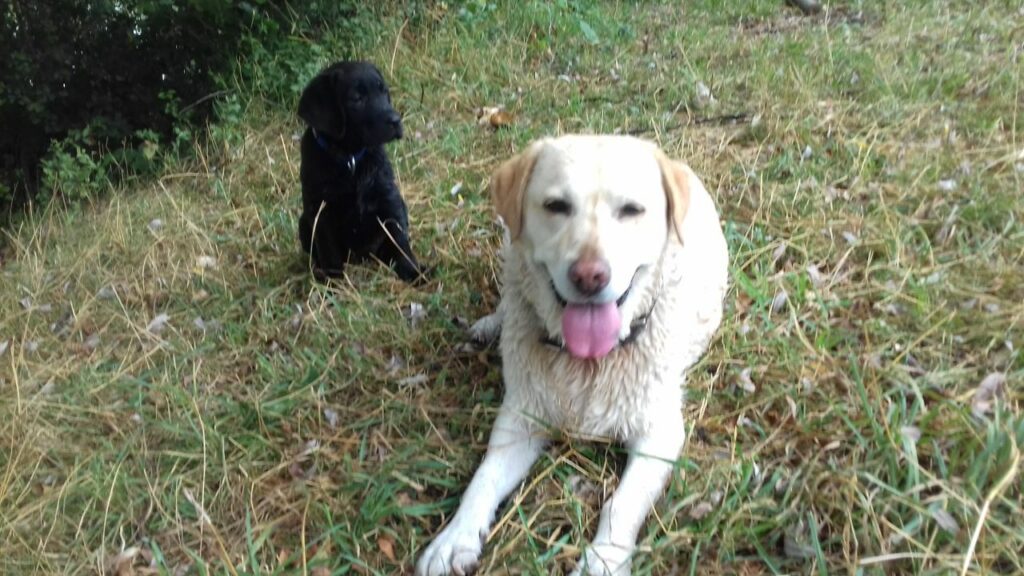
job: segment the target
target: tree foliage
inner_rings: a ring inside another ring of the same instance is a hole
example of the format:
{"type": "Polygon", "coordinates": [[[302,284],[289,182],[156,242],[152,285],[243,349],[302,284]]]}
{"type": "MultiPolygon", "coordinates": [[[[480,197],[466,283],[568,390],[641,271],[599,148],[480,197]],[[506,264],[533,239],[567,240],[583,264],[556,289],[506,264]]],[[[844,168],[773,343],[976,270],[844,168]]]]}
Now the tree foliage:
{"type": "Polygon", "coordinates": [[[228,67],[234,59],[236,46],[255,20],[278,8],[265,2],[244,3],[227,0],[0,0],[0,103],[0,200],[10,201],[14,191],[32,193],[39,181],[41,160],[53,142],[77,134],[76,144],[93,149],[113,149],[137,143],[140,131],[160,137],[170,136],[176,123],[202,118],[210,112],[215,73],[228,67]]]}

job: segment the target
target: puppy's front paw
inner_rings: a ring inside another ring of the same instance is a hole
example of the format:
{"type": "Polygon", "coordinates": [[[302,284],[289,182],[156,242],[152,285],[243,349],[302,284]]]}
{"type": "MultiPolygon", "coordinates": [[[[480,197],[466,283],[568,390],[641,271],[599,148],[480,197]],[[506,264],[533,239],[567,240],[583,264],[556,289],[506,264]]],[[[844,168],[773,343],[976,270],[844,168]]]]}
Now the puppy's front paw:
{"type": "Polygon", "coordinates": [[[434,274],[435,267],[416,263],[418,264],[410,265],[396,266],[396,272],[401,280],[409,284],[416,286],[420,286],[426,284],[434,274]]]}
{"type": "Polygon", "coordinates": [[[631,557],[634,550],[630,547],[625,547],[612,544],[593,544],[588,548],[570,576],[629,576],[631,572],[631,557]]]}
{"type": "Polygon", "coordinates": [[[444,529],[425,550],[418,561],[416,568],[416,576],[443,576],[451,574],[462,576],[474,573],[477,568],[482,550],[483,539],[486,535],[486,527],[481,528],[462,525],[456,521],[444,529]]]}
{"type": "Polygon", "coordinates": [[[316,265],[312,269],[312,274],[315,281],[325,284],[330,282],[331,280],[342,276],[344,269],[344,265],[339,266],[332,268],[326,268],[316,265]]]}
{"type": "Polygon", "coordinates": [[[494,313],[483,317],[476,321],[469,329],[468,333],[473,342],[483,345],[488,345],[497,339],[501,332],[502,316],[498,311],[494,313]]]}

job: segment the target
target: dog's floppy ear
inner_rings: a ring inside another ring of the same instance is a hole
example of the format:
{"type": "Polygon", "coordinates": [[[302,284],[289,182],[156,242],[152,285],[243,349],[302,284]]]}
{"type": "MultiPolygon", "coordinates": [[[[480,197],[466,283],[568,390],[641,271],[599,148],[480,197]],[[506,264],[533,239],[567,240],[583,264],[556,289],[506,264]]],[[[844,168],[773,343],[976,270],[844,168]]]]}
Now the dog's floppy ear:
{"type": "Polygon", "coordinates": [[[667,218],[680,242],[683,243],[683,223],[690,203],[689,178],[692,173],[689,167],[681,162],[670,159],[660,149],[656,154],[662,175],[662,182],[667,201],[667,218]]]}
{"type": "Polygon", "coordinates": [[[522,228],[524,195],[537,158],[545,142],[540,140],[531,144],[527,149],[505,162],[492,173],[490,187],[491,196],[497,212],[501,217],[508,228],[512,240],[518,238],[522,228]]]}
{"type": "Polygon", "coordinates": [[[316,130],[339,139],[344,135],[345,127],[345,116],[334,88],[336,71],[325,71],[316,76],[307,86],[304,90],[299,101],[298,112],[299,117],[316,130]]]}

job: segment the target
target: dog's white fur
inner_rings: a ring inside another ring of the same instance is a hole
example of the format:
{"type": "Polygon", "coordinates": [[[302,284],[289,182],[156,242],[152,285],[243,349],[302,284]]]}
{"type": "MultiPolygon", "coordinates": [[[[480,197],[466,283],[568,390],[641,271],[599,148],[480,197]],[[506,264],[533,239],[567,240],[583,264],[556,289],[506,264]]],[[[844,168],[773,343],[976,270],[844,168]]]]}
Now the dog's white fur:
{"type": "Polygon", "coordinates": [[[626,444],[631,456],[617,488],[603,508],[596,534],[573,574],[628,574],[639,530],[670,476],[685,439],[682,412],[684,373],[702,355],[720,322],[727,281],[727,248],[714,204],[698,177],[685,165],[667,159],[653,144],[625,136],[565,136],[536,142],[496,171],[491,182],[495,203],[508,228],[503,257],[502,297],[497,312],[480,320],[470,332],[480,340],[499,334],[506,393],[483,461],[474,476],[453,519],[422,554],[415,572],[421,576],[470,573],[476,568],[497,507],[523,479],[546,445],[546,425],[585,435],[612,437],[626,444]],[[650,311],[646,327],[632,343],[621,344],[599,360],[580,360],[540,340],[561,337],[562,306],[552,289],[568,302],[616,300],[629,290],[620,307],[623,339],[635,319],[650,311]],[[608,287],[589,299],[578,294],[567,276],[570,265],[584,253],[607,260],[612,274],[608,287]],[[552,198],[567,202],[573,210],[566,214],[544,208],[552,198]],[[642,214],[621,212],[625,204],[642,207],[642,214]]]}

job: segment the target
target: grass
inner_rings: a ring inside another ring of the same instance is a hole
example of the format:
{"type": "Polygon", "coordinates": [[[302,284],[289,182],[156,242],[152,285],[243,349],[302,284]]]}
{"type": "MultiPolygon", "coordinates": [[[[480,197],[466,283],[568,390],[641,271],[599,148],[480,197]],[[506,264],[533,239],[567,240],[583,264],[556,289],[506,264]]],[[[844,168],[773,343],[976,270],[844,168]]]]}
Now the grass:
{"type": "MultiPolygon", "coordinates": [[[[0,573],[408,574],[417,553],[451,514],[481,455],[502,393],[497,358],[462,346],[464,325],[497,302],[494,252],[500,237],[484,192],[490,170],[537,135],[566,132],[628,132],[651,138],[699,172],[720,206],[733,258],[727,318],[709,352],[689,377],[687,419],[693,429],[673,480],[642,536],[636,574],[1007,574],[1024,572],[1021,477],[1024,286],[1024,163],[1021,13],[1013,2],[831,2],[823,16],[803,17],[782,2],[781,1],[432,3],[370,15],[366,36],[351,37],[351,26],[291,45],[309,70],[343,54],[372,58],[386,71],[409,136],[389,148],[411,211],[415,250],[439,270],[426,289],[407,288],[375,264],[351,267],[347,278],[327,287],[310,282],[295,236],[299,204],[297,119],[259,80],[243,85],[233,122],[213,127],[207,145],[153,182],[82,207],[52,205],[27,215],[7,235],[0,277],[0,573]],[[476,126],[475,108],[501,104],[515,116],[511,128],[495,131],[476,126]],[[985,403],[990,373],[1004,378],[993,401],[985,403]],[[708,86],[716,103],[701,105],[697,83],[708,86]]],[[[554,446],[500,513],[482,559],[485,573],[558,573],[568,568],[595,527],[601,500],[614,486],[624,458],[616,446],[567,438],[554,446]]],[[[268,79],[288,62],[259,62],[268,79]]]]}

